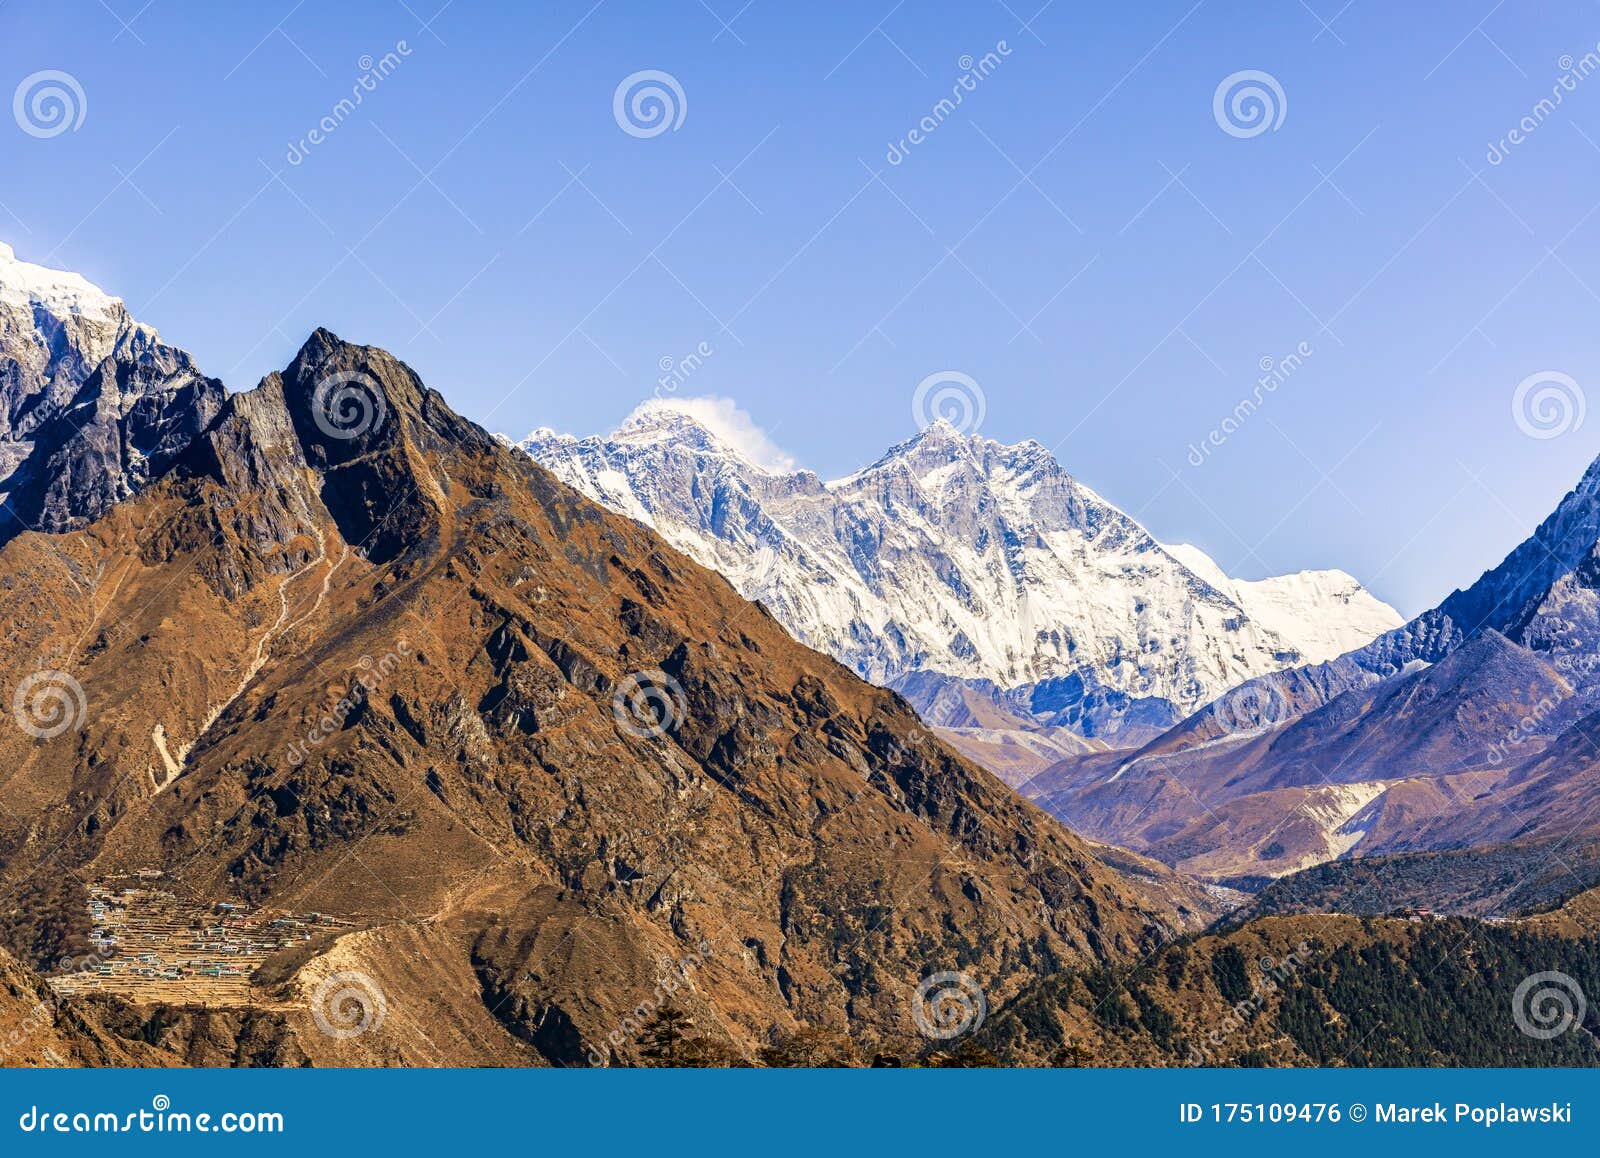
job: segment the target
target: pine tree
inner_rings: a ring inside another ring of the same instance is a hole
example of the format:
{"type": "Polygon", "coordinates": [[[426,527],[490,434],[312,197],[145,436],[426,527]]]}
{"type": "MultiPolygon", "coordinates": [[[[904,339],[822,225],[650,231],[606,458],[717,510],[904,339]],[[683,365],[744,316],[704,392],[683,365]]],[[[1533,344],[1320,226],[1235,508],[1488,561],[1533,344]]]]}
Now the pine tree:
{"type": "Polygon", "coordinates": [[[709,1068],[739,1067],[750,1064],[727,1040],[694,1034],[695,1022],[687,1013],[670,1001],[661,1005],[644,1026],[636,1039],[644,1065],[648,1067],[709,1068]]]}
{"type": "Polygon", "coordinates": [[[1053,1068],[1082,1068],[1092,1066],[1094,1061],[1093,1053],[1085,1046],[1070,1038],[1054,1051],[1049,1060],[1049,1065],[1053,1068]]]}
{"type": "Polygon", "coordinates": [[[697,1051],[692,1049],[689,1032],[694,1026],[694,1020],[670,1001],[659,1007],[642,1029],[636,1040],[646,1064],[653,1067],[674,1067],[686,1064],[697,1051]]]}

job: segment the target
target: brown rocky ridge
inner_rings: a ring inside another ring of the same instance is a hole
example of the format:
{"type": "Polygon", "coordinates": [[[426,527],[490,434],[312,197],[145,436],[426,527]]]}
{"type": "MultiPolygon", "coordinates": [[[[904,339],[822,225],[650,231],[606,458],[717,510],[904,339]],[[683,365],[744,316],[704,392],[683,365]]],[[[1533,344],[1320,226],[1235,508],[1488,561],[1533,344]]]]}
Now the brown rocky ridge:
{"type": "Polygon", "coordinates": [[[1114,869],[1088,845],[930,735],[903,700],[794,642],[764,610],[636,524],[602,510],[453,412],[398,359],[318,330],[285,371],[221,402],[180,454],[92,521],[57,534],[21,533],[0,549],[0,686],[16,709],[0,736],[0,930],[10,948],[8,1017],[30,1007],[63,956],[141,951],[128,943],[101,948],[89,891],[143,873],[217,927],[218,961],[229,951],[223,903],[266,914],[324,915],[252,973],[248,999],[230,1006],[132,1001],[110,990],[54,996],[38,1048],[79,1064],[587,1064],[634,1059],[633,1029],[669,993],[733,1059],[752,1059],[773,1036],[815,1028],[868,1050],[923,1048],[912,1013],[918,980],[944,969],[969,974],[997,1009],[1042,975],[1132,961],[1216,915],[1208,895],[1152,862],[1124,856],[1114,869]]]}

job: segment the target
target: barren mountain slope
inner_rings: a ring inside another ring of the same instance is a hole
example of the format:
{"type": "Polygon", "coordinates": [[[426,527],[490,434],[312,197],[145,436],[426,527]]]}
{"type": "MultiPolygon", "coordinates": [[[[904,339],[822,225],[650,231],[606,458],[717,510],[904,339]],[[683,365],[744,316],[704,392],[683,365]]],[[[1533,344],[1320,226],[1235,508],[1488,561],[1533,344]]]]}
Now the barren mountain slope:
{"type": "MultiPolygon", "coordinates": [[[[931,971],[965,970],[999,1003],[1032,976],[1070,963],[1123,960],[1207,916],[1211,902],[1172,877],[1151,883],[1110,870],[1079,840],[927,735],[904,702],[796,643],[764,612],[636,523],[608,513],[454,414],[394,358],[318,331],[284,374],[230,400],[172,473],[85,529],[58,536],[22,535],[0,551],[1,686],[19,694],[18,723],[0,736],[0,870],[10,940],[38,960],[84,936],[83,887],[116,874],[160,867],[166,887],[205,903],[224,899],[334,916],[352,924],[258,993],[258,1017],[284,1003],[301,1018],[330,962],[367,977],[383,994],[387,1017],[338,1056],[384,1062],[479,1062],[526,1054],[564,1065],[608,1052],[616,1030],[670,976],[705,1030],[745,1054],[774,1027],[825,1025],[868,1043],[912,1038],[911,991],[931,971]],[[417,1036],[446,976],[474,995],[477,1018],[450,996],[452,1034],[417,1036]],[[67,726],[58,730],[44,694],[60,688],[67,726]],[[504,1038],[484,1041],[485,1015],[504,1038]]],[[[299,1031],[274,1038],[248,1061],[322,1056],[299,1031]]],[[[237,1056],[199,1033],[185,1056],[237,1056]]]]}

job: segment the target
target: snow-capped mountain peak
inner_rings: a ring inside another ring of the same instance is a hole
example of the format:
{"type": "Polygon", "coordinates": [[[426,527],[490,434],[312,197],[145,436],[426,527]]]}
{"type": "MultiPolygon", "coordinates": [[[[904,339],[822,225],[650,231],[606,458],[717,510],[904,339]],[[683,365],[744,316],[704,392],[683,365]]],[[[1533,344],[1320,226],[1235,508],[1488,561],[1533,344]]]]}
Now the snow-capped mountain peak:
{"type": "Polygon", "coordinates": [[[116,341],[121,329],[139,330],[153,339],[154,331],[133,321],[129,316],[121,299],[108,294],[77,273],[49,268],[18,259],[10,244],[0,242],[0,310],[25,312],[29,326],[36,325],[38,313],[62,323],[72,320],[101,331],[103,340],[116,341]]]}
{"type": "Polygon", "coordinates": [[[85,522],[138,489],[155,471],[178,454],[214,414],[224,395],[221,384],[201,376],[185,352],[162,344],[156,331],[131,317],[122,300],[105,292],[80,275],[19,260],[11,246],[0,242],[0,544],[24,528],[59,530],[85,522]]]}
{"type": "Polygon", "coordinates": [[[794,470],[794,460],[730,400],[718,398],[674,398],[650,399],[639,405],[623,422],[613,436],[617,441],[643,445],[665,440],[693,447],[700,451],[726,454],[736,457],[752,468],[766,474],[783,474],[794,470]]]}
{"type": "Polygon", "coordinates": [[[1053,719],[1094,735],[1114,730],[1132,704],[1147,703],[1149,722],[1176,718],[1246,679],[1324,654],[1329,647],[1358,646],[1401,619],[1342,572],[1314,572],[1253,582],[1231,580],[1202,553],[1163,547],[1138,523],[1077,480],[1037,441],[1006,445],[937,421],[854,474],[824,484],[776,448],[745,414],[725,400],[675,399],[644,404],[611,436],[579,439],[541,429],[519,445],[579,491],[658,530],[698,561],[721,571],[745,596],[760,600],[802,641],[831,654],[876,683],[927,689],[928,675],[980,684],[1044,704],[1053,719]]]}
{"type": "Polygon", "coordinates": [[[1006,448],[978,434],[964,434],[943,418],[936,418],[914,435],[892,446],[871,464],[847,477],[855,478],[874,471],[903,465],[914,473],[931,465],[937,468],[955,460],[981,461],[987,449],[1004,450],[1021,448],[1006,448]]]}
{"type": "Polygon", "coordinates": [[[1233,597],[1257,622],[1289,642],[1299,652],[1304,663],[1320,663],[1360,647],[1394,627],[1401,618],[1396,609],[1376,598],[1354,577],[1341,569],[1308,570],[1254,581],[1230,578],[1206,553],[1189,544],[1164,545],[1164,549],[1215,588],[1233,597]]]}

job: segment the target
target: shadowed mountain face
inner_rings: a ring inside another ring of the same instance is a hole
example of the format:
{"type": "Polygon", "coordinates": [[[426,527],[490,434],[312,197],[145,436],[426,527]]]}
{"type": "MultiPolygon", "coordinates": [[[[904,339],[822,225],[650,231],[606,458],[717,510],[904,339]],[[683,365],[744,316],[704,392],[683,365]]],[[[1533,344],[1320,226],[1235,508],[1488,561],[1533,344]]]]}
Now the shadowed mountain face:
{"type": "Polygon", "coordinates": [[[911,996],[920,978],[943,969],[966,972],[998,1003],[1042,970],[1124,960],[1211,914],[1205,895],[1147,864],[1133,876],[1108,868],[1088,846],[925,733],[906,703],[793,641],[771,617],[638,524],[607,512],[455,414],[395,358],[318,331],[284,373],[225,401],[168,469],[90,525],[60,535],[20,534],[0,551],[0,628],[11,643],[0,660],[0,687],[16,697],[15,725],[0,731],[0,929],[35,966],[84,944],[87,885],[146,869],[182,898],[322,914],[348,923],[263,969],[245,1008],[179,1018],[189,1061],[579,1064],[631,1051],[635,1011],[669,981],[704,1033],[746,1057],[769,1032],[811,1024],[871,1045],[916,1042],[911,996]],[[326,982],[350,973],[383,997],[370,1033],[322,1033],[326,982]]]}
{"type": "Polygon", "coordinates": [[[83,525],[164,472],[213,417],[225,397],[221,384],[200,374],[184,351],[162,344],[155,331],[133,320],[119,299],[109,297],[78,276],[18,261],[10,247],[0,243],[0,544],[26,529],[59,531],[83,525]]]}
{"type": "MultiPolygon", "coordinates": [[[[1026,793],[1090,836],[1126,845],[1188,870],[1217,877],[1279,877],[1338,857],[1420,853],[1502,845],[1484,863],[1515,864],[1524,881],[1545,881],[1562,845],[1575,841],[1588,849],[1600,828],[1594,809],[1595,713],[1600,710],[1600,470],[1598,462],[1531,537],[1477,583],[1372,644],[1335,661],[1244,684],[1133,754],[1068,757],[1024,786],[1026,793]]],[[[1433,881],[1433,900],[1516,908],[1515,890],[1468,872],[1458,888],[1439,885],[1437,871],[1414,859],[1387,862],[1386,882],[1403,875],[1433,881]]],[[[1591,853],[1569,849],[1560,860],[1584,882],[1591,853]]],[[[1312,891],[1358,909],[1354,897],[1319,885],[1312,891]]],[[[1379,893],[1416,899],[1410,886],[1382,884],[1379,893]]]]}

